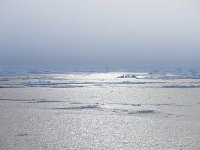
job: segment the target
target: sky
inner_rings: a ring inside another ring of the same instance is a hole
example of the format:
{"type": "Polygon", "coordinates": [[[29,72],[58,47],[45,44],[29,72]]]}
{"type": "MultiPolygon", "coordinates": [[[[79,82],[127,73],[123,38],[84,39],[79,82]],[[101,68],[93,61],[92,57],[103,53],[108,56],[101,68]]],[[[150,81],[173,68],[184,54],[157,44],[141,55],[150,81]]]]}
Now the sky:
{"type": "Polygon", "coordinates": [[[46,64],[96,64],[100,65],[125,64],[158,65],[156,64],[167,65],[178,65],[183,64],[196,65],[200,64],[200,0],[58,0],[0,0],[0,65],[10,65],[17,64],[21,65],[46,64]]]}

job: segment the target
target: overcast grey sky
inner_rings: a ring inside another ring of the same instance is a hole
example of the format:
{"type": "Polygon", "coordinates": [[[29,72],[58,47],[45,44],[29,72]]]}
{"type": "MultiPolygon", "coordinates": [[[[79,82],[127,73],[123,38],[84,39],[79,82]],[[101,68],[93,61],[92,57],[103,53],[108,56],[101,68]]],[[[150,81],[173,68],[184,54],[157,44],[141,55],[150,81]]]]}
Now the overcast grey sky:
{"type": "Polygon", "coordinates": [[[196,65],[200,63],[200,0],[0,0],[0,64],[94,64],[158,64],[165,64],[169,65],[180,64],[185,64],[196,65]]]}

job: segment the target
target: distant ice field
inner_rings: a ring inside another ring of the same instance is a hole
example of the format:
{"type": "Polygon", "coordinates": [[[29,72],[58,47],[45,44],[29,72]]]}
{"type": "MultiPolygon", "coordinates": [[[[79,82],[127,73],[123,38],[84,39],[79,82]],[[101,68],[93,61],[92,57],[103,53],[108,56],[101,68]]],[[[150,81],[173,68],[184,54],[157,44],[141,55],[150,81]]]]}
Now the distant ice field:
{"type": "Polygon", "coordinates": [[[0,69],[0,149],[10,150],[19,149],[76,149],[149,149],[181,149],[196,150],[200,149],[200,77],[198,71],[194,70],[183,70],[179,69],[169,70],[140,69],[136,70],[116,70],[108,68],[100,71],[85,69],[85,71],[76,71],[70,70],[61,72],[62,69],[55,70],[40,68],[11,69],[5,67],[0,69]]]}

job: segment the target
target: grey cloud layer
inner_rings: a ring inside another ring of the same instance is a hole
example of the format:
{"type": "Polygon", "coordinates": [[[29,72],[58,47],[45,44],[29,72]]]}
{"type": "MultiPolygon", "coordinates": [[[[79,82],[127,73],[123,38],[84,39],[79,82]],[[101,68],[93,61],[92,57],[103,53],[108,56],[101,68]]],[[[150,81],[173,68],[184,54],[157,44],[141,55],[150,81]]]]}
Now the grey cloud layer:
{"type": "Polygon", "coordinates": [[[58,1],[54,0],[4,0],[0,2],[0,18],[1,22],[0,27],[0,64],[12,64],[16,63],[23,64],[45,63],[54,64],[60,63],[65,64],[78,63],[99,64],[103,63],[114,64],[118,64],[125,63],[130,64],[134,63],[139,64],[155,64],[159,63],[168,64],[172,63],[175,64],[181,63],[198,64],[200,59],[200,13],[198,1],[174,0],[154,0],[150,1],[146,0],[112,0],[108,1],[104,0],[62,0],[58,1]]]}

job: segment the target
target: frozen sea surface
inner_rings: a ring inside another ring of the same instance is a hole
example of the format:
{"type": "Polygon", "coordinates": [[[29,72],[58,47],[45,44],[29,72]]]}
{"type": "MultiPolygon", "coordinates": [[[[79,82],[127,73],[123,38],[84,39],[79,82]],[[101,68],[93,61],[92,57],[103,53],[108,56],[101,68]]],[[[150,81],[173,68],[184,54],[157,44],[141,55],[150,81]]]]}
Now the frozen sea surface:
{"type": "Polygon", "coordinates": [[[115,71],[110,70],[104,71],[66,71],[64,72],[41,69],[22,69],[17,71],[6,67],[1,69],[0,78],[0,149],[5,150],[13,150],[17,149],[26,150],[48,149],[52,150],[57,149],[81,149],[123,149],[127,150],[138,149],[177,149],[196,150],[200,149],[200,80],[198,71],[190,70],[155,71],[142,69],[137,71],[132,70],[126,71],[119,70],[115,71]]]}

